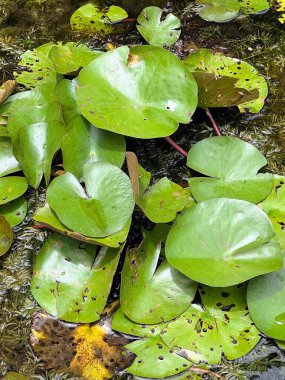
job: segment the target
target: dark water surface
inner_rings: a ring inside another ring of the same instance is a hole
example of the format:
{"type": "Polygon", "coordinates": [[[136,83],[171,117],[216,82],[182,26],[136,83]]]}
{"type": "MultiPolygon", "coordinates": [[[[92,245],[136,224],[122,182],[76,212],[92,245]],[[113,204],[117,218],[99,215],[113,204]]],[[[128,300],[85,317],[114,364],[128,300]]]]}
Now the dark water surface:
{"type": "MultiPolygon", "coordinates": [[[[194,47],[213,48],[245,60],[254,65],[268,80],[270,87],[270,95],[262,112],[256,115],[240,115],[238,109],[213,110],[213,114],[223,133],[237,136],[253,144],[263,151],[269,162],[267,171],[285,175],[285,114],[284,110],[285,98],[285,29],[277,20],[278,16],[273,11],[263,15],[249,17],[241,16],[238,20],[221,25],[204,22],[193,13],[193,1],[177,1],[173,8],[177,15],[182,18],[182,37],[171,49],[181,57],[187,56],[194,47]]],[[[33,229],[31,218],[35,210],[44,200],[44,189],[40,188],[36,191],[32,190],[28,193],[29,205],[29,213],[23,224],[15,229],[16,239],[10,252],[0,259],[0,378],[8,371],[20,371],[32,379],[49,379],[58,380],[71,378],[64,374],[47,373],[36,359],[29,345],[29,339],[31,316],[38,309],[29,291],[29,280],[31,276],[31,266],[35,256],[47,236],[47,232],[33,229]]],[[[11,77],[20,54],[26,50],[34,48],[48,41],[80,41],[86,43],[91,47],[105,47],[106,43],[93,37],[84,38],[71,32],[69,26],[70,14],[83,2],[66,0],[0,0],[0,83],[11,77]]],[[[269,339],[263,338],[258,346],[247,356],[234,362],[225,362],[216,368],[226,379],[285,380],[285,352],[280,349],[269,339]]],[[[142,165],[158,179],[165,176],[179,183],[183,183],[189,175],[184,158],[170,147],[163,139],[151,140],[128,139],[128,149],[136,152],[142,165]]],[[[181,127],[174,137],[187,151],[194,142],[211,135],[212,131],[203,111],[197,111],[190,125],[181,127]]],[[[114,45],[142,43],[136,31],[129,27],[128,33],[109,39],[114,45]]],[[[130,238],[130,244],[137,244],[141,226],[148,227],[148,223],[138,211],[134,218],[133,233],[130,238]]],[[[118,279],[114,285],[110,300],[118,298],[118,279]]]]}

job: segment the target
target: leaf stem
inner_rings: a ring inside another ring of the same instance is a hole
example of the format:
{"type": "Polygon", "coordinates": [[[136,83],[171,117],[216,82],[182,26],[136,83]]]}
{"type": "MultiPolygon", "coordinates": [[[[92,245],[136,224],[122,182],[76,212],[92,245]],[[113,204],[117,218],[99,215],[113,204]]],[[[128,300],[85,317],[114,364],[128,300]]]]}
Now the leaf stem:
{"type": "Polygon", "coordinates": [[[170,137],[165,137],[164,139],[173,147],[180,153],[184,156],[187,157],[188,153],[180,146],[170,137]]]}
{"type": "Polygon", "coordinates": [[[192,367],[188,370],[198,373],[205,374],[209,374],[214,376],[220,379],[224,379],[224,377],[219,374],[214,372],[210,370],[203,369],[196,367],[192,367]]]}
{"type": "Polygon", "coordinates": [[[213,117],[209,109],[207,108],[204,109],[204,110],[210,121],[213,129],[217,136],[221,136],[222,134],[213,117]]]}

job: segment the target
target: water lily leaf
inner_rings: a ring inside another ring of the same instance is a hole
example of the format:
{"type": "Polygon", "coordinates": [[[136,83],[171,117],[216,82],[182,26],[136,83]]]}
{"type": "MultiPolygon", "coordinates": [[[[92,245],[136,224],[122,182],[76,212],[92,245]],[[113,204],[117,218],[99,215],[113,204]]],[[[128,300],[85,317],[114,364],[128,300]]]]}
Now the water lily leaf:
{"type": "Polygon", "coordinates": [[[229,21],[237,17],[240,11],[240,4],[238,0],[196,0],[196,4],[204,6],[199,12],[200,17],[207,21],[211,21],[221,23],[229,21]]]}
{"type": "Polygon", "coordinates": [[[248,14],[260,13],[269,10],[271,5],[269,0],[241,0],[240,2],[241,10],[243,13],[248,14]]]}
{"type": "Polygon", "coordinates": [[[89,243],[93,244],[97,244],[101,246],[107,246],[115,248],[120,247],[125,241],[127,237],[130,228],[131,220],[129,220],[124,228],[120,231],[115,234],[102,238],[93,238],[85,236],[71,230],[63,224],[59,220],[54,212],[49,207],[48,202],[43,207],[39,208],[33,218],[37,222],[36,226],[49,228],[54,231],[65,235],[78,240],[89,243]]]}
{"type": "Polygon", "coordinates": [[[63,372],[88,380],[104,380],[111,379],[114,375],[116,371],[120,371],[127,367],[133,360],[134,355],[127,351],[123,346],[130,340],[110,331],[110,326],[109,319],[103,320],[96,324],[82,324],[78,326],[61,321],[42,313],[38,313],[33,317],[31,341],[32,347],[46,369],[52,369],[63,372]]]}
{"type": "Polygon", "coordinates": [[[10,176],[4,178],[0,178],[0,205],[2,205],[7,203],[18,198],[23,194],[24,194],[28,187],[28,185],[26,179],[22,177],[10,176]]]}
{"type": "Polygon", "coordinates": [[[107,35],[113,33],[113,28],[112,24],[123,20],[128,17],[127,12],[123,9],[117,6],[110,6],[109,8],[101,9],[97,6],[90,3],[85,5],[84,5],[75,11],[71,17],[70,23],[72,30],[78,31],[82,31],[88,33],[95,33],[101,36],[107,35]]]}
{"type": "Polygon", "coordinates": [[[163,329],[167,326],[167,323],[160,323],[152,325],[140,324],[134,322],[124,315],[121,307],[115,311],[112,320],[112,329],[122,333],[135,336],[144,338],[151,337],[155,336],[160,334],[163,329]]]}
{"type": "Polygon", "coordinates": [[[27,203],[24,197],[21,197],[17,199],[4,205],[0,206],[0,214],[3,215],[10,225],[12,227],[16,226],[21,223],[24,219],[27,213],[27,203]]]}
{"type": "Polygon", "coordinates": [[[12,143],[10,139],[1,137],[0,140],[0,177],[19,171],[21,168],[19,163],[14,156],[13,151],[13,147],[12,143]]]}
{"type": "Polygon", "coordinates": [[[125,46],[106,53],[93,61],[80,71],[76,93],[76,100],[82,114],[93,124],[97,127],[129,136],[143,138],[163,137],[172,134],[178,127],[179,123],[188,124],[197,104],[197,85],[192,75],[184,64],[173,54],[159,47],[147,46],[138,46],[130,49],[125,46]]]}
{"type": "Polygon", "coordinates": [[[187,165],[194,170],[213,178],[198,177],[189,179],[189,184],[192,195],[198,202],[213,198],[233,198],[245,200],[253,203],[257,203],[266,198],[272,189],[273,185],[273,178],[271,174],[257,174],[258,170],[266,165],[267,161],[260,151],[253,146],[237,138],[228,136],[206,138],[194,145],[189,152],[187,159],[187,165]]]}
{"type": "Polygon", "coordinates": [[[127,345],[126,348],[137,355],[137,356],[133,364],[126,370],[130,373],[137,376],[148,378],[160,379],[177,374],[192,366],[192,362],[176,354],[175,352],[165,345],[160,336],[156,336],[154,337],[135,341],[127,345]]]}
{"type": "Polygon", "coordinates": [[[13,233],[10,225],[4,216],[0,215],[0,256],[6,253],[9,249],[12,243],[13,239],[13,233]]]}
{"type": "Polygon", "coordinates": [[[251,316],[254,322],[259,329],[268,336],[280,340],[285,340],[285,318],[284,320],[285,306],[284,302],[285,294],[285,268],[283,263],[283,268],[276,272],[261,276],[251,280],[248,285],[247,298],[248,305],[251,316]]]}
{"type": "Polygon", "coordinates": [[[216,364],[220,362],[222,353],[230,360],[234,360],[247,354],[258,342],[260,338],[258,329],[254,326],[247,310],[246,295],[246,285],[242,284],[234,287],[224,288],[214,288],[203,286],[199,291],[203,304],[203,308],[199,305],[193,305],[175,321],[169,323],[161,337],[165,344],[172,349],[176,349],[185,350],[189,356],[199,354],[202,360],[210,364],[216,364]]]}
{"type": "Polygon", "coordinates": [[[273,226],[265,213],[258,207],[248,202],[232,199],[211,199],[191,207],[179,215],[171,228],[166,241],[166,258],[172,266],[192,279],[201,283],[211,286],[231,286],[245,281],[251,278],[280,269],[282,265],[282,258],[278,244],[271,241],[274,236],[273,226]],[[205,271],[205,267],[210,269],[205,271]]]}
{"type": "Polygon", "coordinates": [[[163,262],[156,271],[161,248],[161,241],[156,233],[149,232],[145,232],[145,237],[138,249],[127,250],[124,266],[122,272],[120,298],[121,307],[123,312],[128,318],[137,323],[154,324],[171,320],[176,317],[188,308],[194,297],[197,289],[197,284],[190,280],[170,266],[167,262],[163,262]]]}
{"type": "Polygon", "coordinates": [[[80,243],[63,235],[53,234],[45,243],[36,259],[33,270],[33,277],[31,281],[31,290],[34,297],[41,307],[53,316],[66,321],[83,323],[96,321],[99,319],[107,300],[119,259],[119,250],[114,248],[102,247],[96,256],[97,247],[93,245],[80,243]]]}
{"type": "Polygon", "coordinates": [[[1,114],[2,110],[0,107],[0,137],[2,141],[2,137],[8,138],[9,137],[10,137],[9,131],[7,125],[7,118],[2,115],[1,114]]]}
{"type": "Polygon", "coordinates": [[[137,28],[139,32],[143,37],[150,45],[163,47],[165,45],[169,46],[174,44],[178,40],[182,30],[176,30],[181,27],[181,23],[178,17],[175,16],[171,13],[166,16],[164,20],[161,20],[163,10],[158,7],[150,6],[145,8],[140,14],[137,19],[138,24],[137,28]]]}
{"type": "Polygon", "coordinates": [[[274,175],[274,181],[273,188],[271,192],[265,200],[261,203],[259,205],[267,214],[271,221],[272,222],[275,234],[274,240],[280,244],[280,249],[285,249],[285,185],[284,187],[285,181],[285,177],[276,175],[274,175]]]}
{"type": "Polygon", "coordinates": [[[241,112],[250,111],[248,112],[257,113],[263,108],[264,102],[268,94],[268,87],[266,81],[258,72],[255,68],[248,63],[234,58],[228,57],[220,53],[213,52],[207,49],[200,49],[189,55],[184,61],[187,66],[195,78],[198,84],[198,105],[203,108],[212,107],[225,107],[237,105],[241,112]]]}
{"type": "Polygon", "coordinates": [[[2,86],[0,86],[0,104],[4,103],[9,96],[13,93],[16,87],[16,81],[12,80],[7,80],[9,81],[4,82],[2,86]]]}
{"type": "Polygon", "coordinates": [[[90,237],[105,237],[117,233],[125,227],[131,217],[134,207],[134,199],[130,181],[127,175],[117,167],[108,163],[99,161],[94,163],[85,165],[84,173],[86,192],[82,187],[78,181],[71,173],[67,173],[53,180],[47,191],[47,200],[50,206],[62,223],[74,231],[90,237]]]}
{"type": "Polygon", "coordinates": [[[75,83],[67,80],[61,80],[56,87],[56,92],[61,102],[63,109],[63,116],[68,129],[63,137],[62,144],[63,165],[65,170],[70,172],[77,177],[80,182],[83,178],[83,169],[85,164],[100,161],[108,162],[121,168],[125,158],[125,140],[123,136],[99,129],[90,124],[87,120],[80,115],[74,96],[75,83]]]}

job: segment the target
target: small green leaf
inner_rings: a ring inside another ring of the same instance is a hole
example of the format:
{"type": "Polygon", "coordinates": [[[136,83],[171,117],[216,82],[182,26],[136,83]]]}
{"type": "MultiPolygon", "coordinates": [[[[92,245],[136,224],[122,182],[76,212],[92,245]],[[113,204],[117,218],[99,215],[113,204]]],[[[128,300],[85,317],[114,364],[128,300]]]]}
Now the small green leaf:
{"type": "Polygon", "coordinates": [[[53,316],[66,321],[79,323],[87,323],[99,320],[101,314],[107,301],[108,295],[110,291],[114,274],[116,270],[120,255],[118,249],[103,247],[96,256],[97,247],[93,245],[82,243],[61,235],[53,234],[46,242],[38,255],[33,269],[34,273],[31,283],[31,290],[34,297],[41,307],[53,316]]]}
{"type": "Polygon", "coordinates": [[[139,25],[136,27],[145,40],[151,45],[160,47],[173,45],[179,38],[181,30],[176,30],[180,28],[181,24],[179,19],[171,13],[167,15],[165,19],[161,20],[163,10],[158,7],[152,6],[144,8],[137,20],[139,25]]]}
{"type": "Polygon", "coordinates": [[[21,168],[19,163],[14,156],[13,151],[13,146],[11,140],[7,138],[0,137],[0,177],[19,171],[21,168]]]}
{"type": "Polygon", "coordinates": [[[24,197],[21,197],[17,199],[4,205],[0,206],[0,214],[3,215],[8,222],[11,226],[12,227],[16,226],[21,223],[24,219],[27,213],[27,203],[24,197]]]}
{"type": "Polygon", "coordinates": [[[0,205],[2,205],[14,200],[18,198],[22,195],[24,194],[28,187],[28,185],[26,179],[22,177],[11,176],[7,176],[9,177],[0,178],[0,205]]]}
{"type": "Polygon", "coordinates": [[[257,174],[258,170],[262,168],[267,162],[264,156],[253,146],[237,138],[228,136],[206,138],[194,145],[189,152],[187,159],[187,165],[191,168],[205,175],[211,176],[213,178],[198,177],[190,178],[189,183],[190,189],[193,196],[198,202],[213,198],[233,198],[245,200],[253,203],[257,203],[266,198],[273,186],[273,178],[271,174],[257,174]]]}
{"type": "Polygon", "coordinates": [[[194,280],[210,286],[229,286],[241,283],[251,278],[280,269],[282,265],[282,258],[278,244],[271,241],[274,236],[273,226],[265,213],[258,207],[248,202],[232,199],[210,199],[183,211],[177,218],[170,230],[166,243],[166,258],[172,266],[194,280]]]}
{"type": "Polygon", "coordinates": [[[251,14],[264,12],[270,9],[271,6],[270,1],[271,0],[240,0],[241,11],[246,14],[251,14]]]}
{"type": "Polygon", "coordinates": [[[220,23],[226,22],[231,20],[237,17],[240,11],[240,5],[239,0],[196,0],[196,4],[204,6],[199,12],[200,17],[207,21],[212,21],[220,23]]]}
{"type": "Polygon", "coordinates": [[[0,215],[0,256],[6,253],[9,249],[12,243],[13,239],[13,233],[10,225],[4,216],[0,215]]]}

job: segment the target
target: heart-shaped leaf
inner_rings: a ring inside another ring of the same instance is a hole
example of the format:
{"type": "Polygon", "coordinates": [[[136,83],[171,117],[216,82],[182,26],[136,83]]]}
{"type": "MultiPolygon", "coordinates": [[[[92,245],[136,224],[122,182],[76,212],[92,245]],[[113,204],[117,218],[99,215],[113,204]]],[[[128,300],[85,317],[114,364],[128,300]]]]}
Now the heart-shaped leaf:
{"type": "Polygon", "coordinates": [[[273,186],[273,177],[269,174],[257,174],[258,170],[264,166],[267,162],[264,156],[253,146],[237,138],[228,136],[206,138],[194,145],[189,152],[187,159],[187,165],[191,168],[205,175],[210,176],[214,178],[197,177],[199,178],[190,178],[189,183],[190,189],[193,196],[198,202],[213,198],[233,198],[242,199],[253,203],[257,203],[266,198],[273,186]]]}
{"type": "Polygon", "coordinates": [[[24,197],[21,197],[17,199],[4,205],[0,206],[0,214],[3,215],[10,225],[12,227],[13,227],[21,223],[24,219],[27,213],[27,203],[24,197]]]}
{"type": "Polygon", "coordinates": [[[143,37],[150,45],[163,47],[164,45],[169,46],[175,43],[179,38],[181,30],[176,30],[180,28],[181,24],[179,19],[171,13],[166,16],[165,19],[161,20],[163,10],[158,7],[152,6],[145,8],[138,17],[137,20],[138,23],[137,28],[139,32],[143,37]]]}
{"type": "Polygon", "coordinates": [[[247,299],[250,314],[254,322],[259,329],[268,336],[280,340],[285,340],[285,305],[284,301],[285,297],[285,267],[283,263],[283,268],[278,271],[252,279],[248,284],[247,299]]]}
{"type": "Polygon", "coordinates": [[[4,178],[0,178],[0,205],[6,204],[7,203],[18,198],[22,195],[24,194],[27,189],[28,185],[26,179],[22,177],[19,177],[9,176],[4,178]]]}
{"type": "Polygon", "coordinates": [[[237,105],[241,112],[248,111],[253,113],[257,113],[263,108],[264,102],[268,94],[268,87],[266,81],[258,72],[255,68],[248,63],[234,58],[228,57],[220,53],[213,52],[207,49],[200,49],[189,55],[184,61],[188,68],[195,78],[198,84],[198,106],[203,108],[212,107],[225,107],[237,105]]]}
{"type": "Polygon", "coordinates": [[[120,298],[121,308],[125,315],[132,320],[139,323],[153,324],[168,321],[176,317],[188,308],[196,293],[197,284],[187,278],[173,268],[165,261],[156,269],[158,263],[161,247],[161,240],[157,234],[150,232],[145,232],[145,237],[139,248],[127,251],[124,266],[122,272],[120,298]]]}
{"type": "Polygon", "coordinates": [[[117,167],[108,163],[99,161],[91,164],[85,165],[84,173],[86,192],[82,187],[78,181],[71,173],[67,173],[53,180],[47,191],[47,200],[50,206],[62,223],[72,230],[81,234],[91,237],[105,237],[117,233],[125,227],[132,214],[134,207],[134,199],[130,181],[126,174],[117,167]]]}
{"type": "Polygon", "coordinates": [[[81,243],[63,235],[53,234],[46,242],[37,257],[33,270],[34,274],[31,283],[31,290],[34,297],[41,307],[53,316],[67,321],[84,323],[97,321],[104,308],[111,288],[113,277],[115,273],[119,259],[119,253],[118,249],[102,247],[96,256],[97,247],[93,245],[81,243]]]}
{"type": "Polygon", "coordinates": [[[6,253],[9,249],[12,243],[13,239],[13,233],[10,225],[4,216],[0,215],[0,256],[6,253]]]}
{"type": "Polygon", "coordinates": [[[254,326],[247,310],[246,297],[246,285],[242,284],[234,287],[224,288],[214,288],[203,286],[200,290],[200,294],[203,304],[203,308],[199,305],[193,305],[175,321],[169,323],[161,337],[165,344],[172,349],[178,349],[185,350],[189,356],[200,354],[201,360],[211,364],[216,364],[220,362],[222,353],[230,360],[234,360],[247,354],[260,340],[258,329],[254,326]]]}
{"type": "Polygon", "coordinates": [[[43,208],[39,208],[33,218],[37,223],[35,224],[41,227],[45,227],[57,232],[78,240],[92,244],[97,244],[101,246],[106,246],[116,248],[121,246],[125,241],[128,235],[130,227],[130,219],[121,231],[117,232],[116,234],[101,238],[93,238],[85,236],[71,230],[63,224],[59,220],[54,212],[49,207],[48,203],[46,203],[43,208]]]}
{"type": "Polygon", "coordinates": [[[19,171],[21,168],[19,163],[14,156],[13,151],[13,146],[11,140],[7,138],[2,138],[1,136],[0,141],[0,177],[19,171]]]}
{"type": "Polygon", "coordinates": [[[207,21],[212,21],[220,23],[229,21],[237,17],[240,11],[240,4],[238,0],[196,0],[196,4],[203,5],[202,9],[199,12],[200,17],[207,21]]]}
{"type": "Polygon", "coordinates": [[[187,68],[175,55],[159,47],[147,46],[138,46],[130,49],[124,46],[104,54],[82,69],[78,78],[78,85],[76,91],[76,100],[82,114],[93,124],[97,127],[129,136],[143,138],[163,137],[172,134],[178,127],[179,123],[188,124],[197,104],[197,89],[196,82],[187,68]]]}
{"type": "Polygon", "coordinates": [[[280,269],[282,265],[282,258],[278,244],[271,241],[274,236],[273,227],[267,215],[258,207],[248,202],[231,199],[213,199],[198,204],[184,211],[178,216],[169,233],[166,243],[166,258],[172,266],[194,280],[210,286],[231,286],[245,281],[251,278],[280,269]]]}

